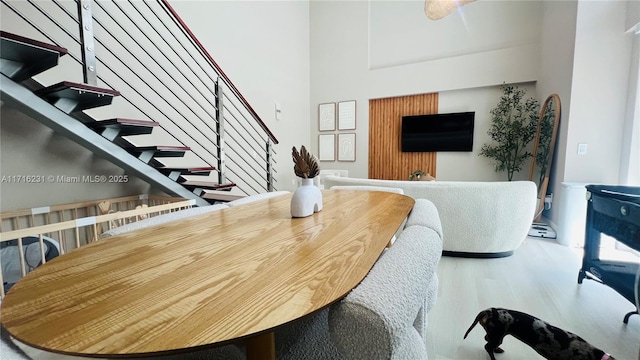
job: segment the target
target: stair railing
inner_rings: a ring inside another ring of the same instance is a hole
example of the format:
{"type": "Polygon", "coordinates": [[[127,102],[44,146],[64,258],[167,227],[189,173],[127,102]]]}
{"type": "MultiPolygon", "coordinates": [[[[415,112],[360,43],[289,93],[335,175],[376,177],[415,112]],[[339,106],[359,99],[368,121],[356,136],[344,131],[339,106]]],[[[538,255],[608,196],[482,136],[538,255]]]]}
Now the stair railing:
{"type": "MultiPolygon", "coordinates": [[[[61,60],[65,78],[82,75],[82,80],[91,84],[94,71],[96,83],[119,91],[121,95],[109,107],[84,111],[88,121],[117,117],[137,118],[159,122],[161,131],[154,131],[153,140],[162,139],[169,145],[189,146],[192,153],[183,159],[166,159],[165,165],[213,166],[217,168],[218,183],[233,182],[238,190],[247,195],[275,190],[274,169],[274,145],[279,142],[242,95],[166,0],[95,2],[88,0],[73,2],[57,0],[45,1],[34,0],[20,1],[1,0],[3,16],[2,30],[48,41],[69,49],[69,56],[61,60]]],[[[37,80],[44,82],[53,75],[45,74],[37,80]]],[[[136,135],[136,141],[142,142],[147,141],[136,135]]]]}

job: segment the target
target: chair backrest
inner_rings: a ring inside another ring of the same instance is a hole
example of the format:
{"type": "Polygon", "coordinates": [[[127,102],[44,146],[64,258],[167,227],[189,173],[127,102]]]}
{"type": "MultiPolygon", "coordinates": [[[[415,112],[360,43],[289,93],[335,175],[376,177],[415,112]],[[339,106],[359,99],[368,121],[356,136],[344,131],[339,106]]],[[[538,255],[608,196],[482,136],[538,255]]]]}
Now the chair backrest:
{"type": "Polygon", "coordinates": [[[321,189],[325,189],[324,182],[324,178],[328,176],[348,177],[348,170],[320,170],[318,178],[318,184],[317,184],[320,188],[321,189]]]}
{"type": "Polygon", "coordinates": [[[266,199],[268,199],[291,193],[288,191],[272,191],[274,192],[269,192],[252,195],[226,203],[227,206],[232,207],[246,204],[266,199]]]}
{"type": "Polygon", "coordinates": [[[333,190],[359,190],[378,191],[382,191],[395,193],[400,194],[404,194],[404,191],[400,188],[387,187],[373,186],[366,186],[362,185],[362,186],[357,185],[351,186],[347,185],[341,186],[342,185],[338,185],[330,187],[333,190]]]}
{"type": "Polygon", "coordinates": [[[342,300],[330,308],[329,319],[329,329],[331,340],[346,359],[410,359],[414,360],[427,359],[425,326],[430,294],[433,294],[433,284],[437,284],[436,268],[442,253],[442,240],[440,234],[436,229],[418,224],[408,225],[418,221],[411,219],[423,212],[411,213],[406,226],[393,246],[384,252],[364,280],[342,300]]]}

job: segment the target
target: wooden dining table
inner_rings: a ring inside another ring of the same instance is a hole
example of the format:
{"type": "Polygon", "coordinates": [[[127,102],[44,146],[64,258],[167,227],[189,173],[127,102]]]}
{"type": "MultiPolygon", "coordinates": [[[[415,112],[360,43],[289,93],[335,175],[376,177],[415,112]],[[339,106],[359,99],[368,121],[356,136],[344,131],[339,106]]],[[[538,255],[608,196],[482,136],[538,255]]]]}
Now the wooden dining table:
{"type": "Polygon", "coordinates": [[[0,321],[9,333],[21,342],[43,350],[79,356],[132,358],[179,353],[241,341],[246,342],[247,358],[275,359],[274,329],[320,310],[341,299],[365,277],[413,207],[414,200],[407,196],[386,192],[353,190],[323,190],[323,211],[304,218],[291,218],[289,194],[133,231],[89,244],[44,264],[28,274],[11,289],[2,302],[0,321]]]}

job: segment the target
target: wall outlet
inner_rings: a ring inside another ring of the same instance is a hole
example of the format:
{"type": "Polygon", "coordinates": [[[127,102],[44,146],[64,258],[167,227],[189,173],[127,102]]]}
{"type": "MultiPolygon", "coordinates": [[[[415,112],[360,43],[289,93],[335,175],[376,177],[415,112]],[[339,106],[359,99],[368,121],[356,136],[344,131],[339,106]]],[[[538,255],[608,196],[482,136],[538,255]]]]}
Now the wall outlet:
{"type": "Polygon", "coordinates": [[[582,144],[578,144],[578,148],[577,153],[579,155],[583,155],[587,154],[587,144],[585,143],[580,143],[582,144]]]}

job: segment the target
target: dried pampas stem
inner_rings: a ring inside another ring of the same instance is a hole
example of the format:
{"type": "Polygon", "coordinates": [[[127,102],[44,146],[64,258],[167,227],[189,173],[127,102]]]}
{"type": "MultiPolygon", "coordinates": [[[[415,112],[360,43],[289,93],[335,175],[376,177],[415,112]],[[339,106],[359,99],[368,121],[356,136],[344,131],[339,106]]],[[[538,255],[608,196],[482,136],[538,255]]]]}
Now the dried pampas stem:
{"type": "Polygon", "coordinates": [[[301,178],[313,178],[319,175],[319,168],[317,162],[315,158],[312,154],[308,152],[304,146],[301,146],[300,154],[294,146],[292,149],[292,156],[294,164],[294,171],[296,175],[301,178]]]}

